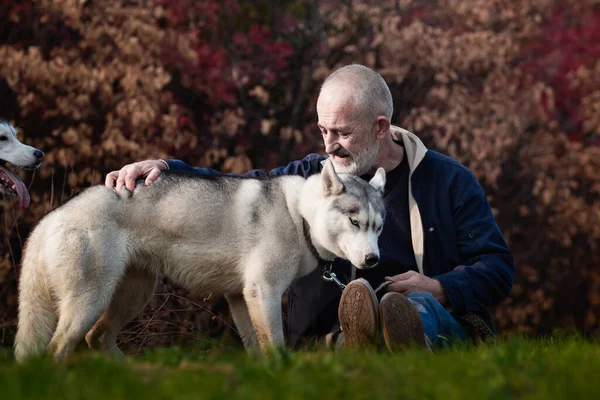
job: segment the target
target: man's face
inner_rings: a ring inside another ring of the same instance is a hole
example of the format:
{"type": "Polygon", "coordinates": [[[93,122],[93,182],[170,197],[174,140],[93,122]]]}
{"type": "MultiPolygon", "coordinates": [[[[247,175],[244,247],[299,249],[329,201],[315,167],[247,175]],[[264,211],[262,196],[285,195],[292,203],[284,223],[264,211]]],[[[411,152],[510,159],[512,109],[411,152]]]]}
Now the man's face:
{"type": "Polygon", "coordinates": [[[380,143],[375,138],[376,121],[366,121],[362,116],[366,114],[363,110],[356,109],[350,87],[341,84],[331,83],[322,90],[317,102],[318,125],[321,131],[326,151],[332,159],[335,168],[338,173],[351,173],[359,175],[367,173],[376,166],[380,143]]]}

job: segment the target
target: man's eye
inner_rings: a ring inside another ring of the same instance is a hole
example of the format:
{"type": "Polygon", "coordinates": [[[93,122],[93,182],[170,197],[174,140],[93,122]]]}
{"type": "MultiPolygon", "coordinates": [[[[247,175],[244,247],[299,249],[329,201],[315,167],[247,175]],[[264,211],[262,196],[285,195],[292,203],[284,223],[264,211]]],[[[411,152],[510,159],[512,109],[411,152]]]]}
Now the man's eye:
{"type": "Polygon", "coordinates": [[[349,218],[352,225],[357,226],[355,227],[359,227],[359,224],[357,220],[350,218],[349,218]]]}

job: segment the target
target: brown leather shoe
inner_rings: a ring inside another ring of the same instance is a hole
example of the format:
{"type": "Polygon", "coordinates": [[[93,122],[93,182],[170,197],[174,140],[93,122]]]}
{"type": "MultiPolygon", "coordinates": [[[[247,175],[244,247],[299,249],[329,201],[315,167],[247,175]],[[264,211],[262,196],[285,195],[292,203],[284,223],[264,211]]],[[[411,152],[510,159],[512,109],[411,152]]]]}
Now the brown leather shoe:
{"type": "Polygon", "coordinates": [[[338,308],[338,318],[342,331],[345,345],[351,346],[356,345],[371,345],[377,343],[379,336],[379,327],[378,300],[371,286],[366,280],[360,278],[350,282],[343,291],[338,308]]]}
{"type": "Polygon", "coordinates": [[[405,295],[395,292],[389,292],[382,297],[379,308],[384,341],[388,349],[392,352],[400,351],[412,346],[421,347],[428,347],[426,342],[423,325],[420,316],[412,304],[405,295]]]}

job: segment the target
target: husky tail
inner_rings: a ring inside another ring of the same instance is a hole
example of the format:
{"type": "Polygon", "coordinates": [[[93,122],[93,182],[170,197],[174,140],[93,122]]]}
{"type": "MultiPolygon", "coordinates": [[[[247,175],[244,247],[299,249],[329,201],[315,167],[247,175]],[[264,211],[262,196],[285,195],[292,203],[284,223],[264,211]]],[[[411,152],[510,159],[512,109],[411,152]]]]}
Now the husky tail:
{"type": "Polygon", "coordinates": [[[18,326],[14,346],[16,362],[22,362],[29,358],[43,353],[49,344],[56,326],[57,318],[55,307],[53,303],[51,293],[46,281],[46,274],[41,255],[41,230],[36,230],[26,245],[23,254],[19,286],[19,307],[18,326]]]}

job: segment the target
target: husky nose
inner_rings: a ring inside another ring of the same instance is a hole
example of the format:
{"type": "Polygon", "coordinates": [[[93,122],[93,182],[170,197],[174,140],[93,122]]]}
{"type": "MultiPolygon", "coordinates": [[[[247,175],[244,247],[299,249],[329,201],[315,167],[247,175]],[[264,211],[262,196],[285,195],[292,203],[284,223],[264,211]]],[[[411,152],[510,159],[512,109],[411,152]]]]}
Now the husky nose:
{"type": "Polygon", "coordinates": [[[365,256],[365,264],[370,267],[374,266],[375,265],[379,262],[379,257],[375,254],[372,253],[365,256]]]}
{"type": "Polygon", "coordinates": [[[41,151],[36,149],[33,153],[36,158],[40,160],[43,159],[44,155],[45,154],[41,151]]]}

